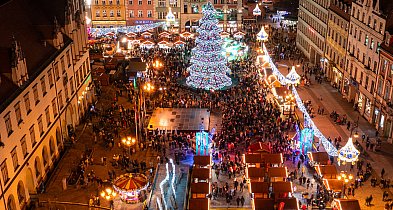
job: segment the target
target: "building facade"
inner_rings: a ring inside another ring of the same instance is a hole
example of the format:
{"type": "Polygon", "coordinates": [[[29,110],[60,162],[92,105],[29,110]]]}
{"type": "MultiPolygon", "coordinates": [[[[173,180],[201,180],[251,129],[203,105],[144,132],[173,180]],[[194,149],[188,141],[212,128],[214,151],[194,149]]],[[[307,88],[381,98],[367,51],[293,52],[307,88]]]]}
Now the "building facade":
{"type": "Polygon", "coordinates": [[[379,59],[379,52],[380,46],[384,39],[386,20],[386,16],[383,7],[388,7],[391,2],[362,0],[354,0],[352,3],[350,24],[347,51],[347,59],[346,68],[349,73],[350,84],[356,89],[356,93],[348,95],[348,101],[354,101],[355,105],[361,114],[371,123],[374,121],[374,99],[377,75],[379,59]]]}
{"type": "MultiPolygon", "coordinates": [[[[237,31],[237,29],[242,27],[243,4],[241,0],[214,0],[210,2],[212,2],[217,12],[217,17],[219,20],[219,25],[224,31],[231,32],[237,31]]],[[[194,32],[198,26],[199,20],[202,16],[202,6],[208,2],[205,0],[182,0],[180,28],[183,32],[185,30],[194,32]]]]}
{"type": "Polygon", "coordinates": [[[91,17],[91,23],[92,27],[101,28],[106,28],[126,26],[126,3],[125,5],[126,0],[92,0],[89,5],[91,17]]]}
{"type": "Polygon", "coordinates": [[[379,132],[383,137],[387,137],[392,144],[393,136],[393,45],[390,34],[385,42],[381,46],[380,51],[380,55],[379,68],[377,76],[375,100],[374,114],[374,118],[373,123],[379,132]]]}
{"type": "Polygon", "coordinates": [[[175,18],[174,22],[168,23],[167,25],[169,29],[175,32],[179,32],[181,7],[181,1],[179,0],[154,0],[155,11],[154,18],[159,22],[166,21],[166,17],[169,12],[170,11],[171,11],[175,18]]]}
{"type": "Polygon", "coordinates": [[[138,25],[149,24],[155,22],[154,12],[155,10],[154,0],[126,0],[125,5],[126,3],[126,22],[127,26],[138,25]]]}
{"type": "Polygon", "coordinates": [[[346,49],[347,45],[351,6],[351,0],[332,0],[329,7],[328,12],[328,31],[326,37],[326,41],[325,56],[326,60],[325,65],[325,72],[331,83],[335,87],[343,94],[349,94],[349,84],[348,75],[345,70],[346,56],[346,49]]]}
{"type": "Polygon", "coordinates": [[[37,0],[31,1],[13,0],[0,4],[1,22],[0,49],[7,49],[0,52],[0,111],[0,209],[14,210],[25,209],[29,203],[32,196],[42,190],[45,182],[59,159],[64,149],[64,141],[69,139],[69,134],[79,122],[92,99],[89,55],[87,45],[87,33],[84,18],[85,13],[84,2],[79,0],[37,0]]]}
{"type": "Polygon", "coordinates": [[[299,0],[299,9],[297,29],[297,37],[296,42],[297,48],[301,50],[305,56],[309,59],[311,63],[318,65],[323,66],[324,59],[325,45],[325,39],[327,31],[328,17],[328,11],[330,0],[299,0]]]}

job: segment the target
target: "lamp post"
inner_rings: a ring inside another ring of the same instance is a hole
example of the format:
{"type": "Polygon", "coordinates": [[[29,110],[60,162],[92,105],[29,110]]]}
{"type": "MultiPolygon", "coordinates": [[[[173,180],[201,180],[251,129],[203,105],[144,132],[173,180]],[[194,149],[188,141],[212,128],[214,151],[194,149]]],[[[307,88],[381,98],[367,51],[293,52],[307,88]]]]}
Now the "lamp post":
{"type": "Polygon", "coordinates": [[[114,209],[113,203],[113,199],[117,196],[117,194],[113,189],[108,187],[104,190],[102,190],[100,194],[102,198],[106,198],[105,199],[110,202],[110,209],[114,209]]]}
{"type": "Polygon", "coordinates": [[[343,196],[345,196],[345,191],[347,183],[353,180],[353,175],[343,171],[341,171],[337,178],[339,180],[343,180],[344,185],[343,186],[343,196]]]}
{"type": "Polygon", "coordinates": [[[122,137],[122,141],[121,139],[123,145],[127,147],[128,147],[128,152],[131,157],[131,146],[135,144],[136,143],[136,139],[131,137],[132,136],[128,136],[123,138],[122,137]]]}
{"type": "Polygon", "coordinates": [[[292,115],[292,107],[294,107],[294,101],[295,99],[293,94],[291,93],[285,96],[285,102],[288,102],[289,104],[289,117],[293,116],[292,115]]]}

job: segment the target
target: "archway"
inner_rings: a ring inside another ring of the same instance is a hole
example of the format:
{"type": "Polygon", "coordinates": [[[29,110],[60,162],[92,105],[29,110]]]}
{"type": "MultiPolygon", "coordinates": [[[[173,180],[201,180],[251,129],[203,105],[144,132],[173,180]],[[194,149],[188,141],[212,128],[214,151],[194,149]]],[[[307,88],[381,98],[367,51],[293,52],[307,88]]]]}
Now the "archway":
{"type": "Polygon", "coordinates": [[[19,204],[22,208],[25,205],[26,201],[26,196],[25,187],[22,181],[19,181],[17,188],[17,193],[19,204]]]}
{"type": "Polygon", "coordinates": [[[29,167],[26,172],[26,180],[25,180],[27,187],[29,193],[31,194],[35,194],[36,192],[35,184],[34,184],[35,182],[34,181],[32,169],[29,167]]]}
{"type": "Polygon", "coordinates": [[[59,151],[61,151],[63,146],[63,140],[61,134],[60,129],[58,126],[56,129],[56,143],[59,151]]]}
{"type": "Polygon", "coordinates": [[[41,177],[42,173],[42,171],[41,173],[42,169],[39,157],[37,156],[35,160],[35,165],[34,163],[35,169],[35,174],[38,181],[40,177],[41,177]]]}
{"type": "Polygon", "coordinates": [[[48,152],[46,146],[44,146],[42,150],[42,155],[44,167],[46,169],[49,163],[48,152]]]}
{"type": "Polygon", "coordinates": [[[13,195],[10,195],[7,200],[7,210],[16,210],[16,205],[15,200],[13,195]]]}
{"type": "Polygon", "coordinates": [[[55,149],[56,151],[55,146],[55,145],[53,137],[51,135],[49,143],[50,151],[50,157],[52,157],[53,158],[55,154],[55,149]]]}

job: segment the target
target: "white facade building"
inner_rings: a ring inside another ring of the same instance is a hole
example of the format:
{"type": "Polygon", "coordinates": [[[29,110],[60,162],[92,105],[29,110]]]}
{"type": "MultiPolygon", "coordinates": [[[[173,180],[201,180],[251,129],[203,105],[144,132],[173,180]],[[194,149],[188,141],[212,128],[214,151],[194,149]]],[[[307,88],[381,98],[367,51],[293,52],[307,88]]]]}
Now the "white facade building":
{"type": "Polygon", "coordinates": [[[297,29],[297,40],[296,42],[297,48],[301,50],[305,56],[309,59],[311,63],[321,65],[322,67],[321,61],[324,62],[325,43],[325,39],[327,31],[328,17],[328,8],[331,0],[299,0],[299,9],[297,29]]]}
{"type": "Polygon", "coordinates": [[[47,180],[47,176],[55,166],[64,147],[64,140],[68,138],[68,129],[78,124],[81,117],[84,113],[92,96],[90,89],[91,82],[89,56],[87,48],[87,32],[84,23],[84,10],[83,1],[77,0],[42,0],[28,1],[14,0],[0,5],[0,19],[1,23],[0,48],[5,50],[0,50],[0,180],[0,209],[17,210],[26,208],[32,195],[37,194],[42,184],[47,180]],[[6,56],[10,51],[12,56],[6,56]]]}

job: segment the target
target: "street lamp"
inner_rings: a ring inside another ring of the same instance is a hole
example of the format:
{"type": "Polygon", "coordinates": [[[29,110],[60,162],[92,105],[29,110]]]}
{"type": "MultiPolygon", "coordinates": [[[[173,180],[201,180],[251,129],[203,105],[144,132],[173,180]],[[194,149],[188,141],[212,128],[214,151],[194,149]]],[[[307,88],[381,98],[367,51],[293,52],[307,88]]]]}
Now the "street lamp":
{"type": "Polygon", "coordinates": [[[163,66],[163,65],[159,60],[155,60],[152,64],[153,68],[158,69],[162,68],[163,66]]]}
{"type": "Polygon", "coordinates": [[[113,206],[113,200],[117,195],[117,194],[113,189],[108,187],[109,188],[105,188],[107,189],[101,191],[100,195],[108,201],[110,202],[110,209],[111,209],[115,208],[113,206]]]}
{"type": "Polygon", "coordinates": [[[348,172],[341,171],[341,172],[337,178],[338,180],[342,180],[346,183],[347,183],[352,180],[353,180],[353,175],[351,174],[346,173],[348,172]]]}
{"type": "Polygon", "coordinates": [[[132,136],[129,136],[122,138],[122,142],[124,146],[128,147],[129,153],[130,156],[131,154],[131,146],[135,144],[136,140],[137,139],[130,137],[132,136]]]}
{"type": "Polygon", "coordinates": [[[293,116],[292,115],[292,108],[294,104],[294,99],[295,99],[293,94],[291,93],[285,96],[285,102],[288,102],[289,104],[289,117],[293,116]]]}

